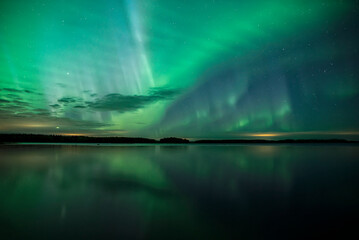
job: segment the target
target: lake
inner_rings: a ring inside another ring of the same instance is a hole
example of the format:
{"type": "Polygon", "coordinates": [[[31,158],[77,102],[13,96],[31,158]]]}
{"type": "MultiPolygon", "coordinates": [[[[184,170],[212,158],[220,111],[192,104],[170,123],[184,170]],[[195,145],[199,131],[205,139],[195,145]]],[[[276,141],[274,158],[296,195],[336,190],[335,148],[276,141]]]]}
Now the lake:
{"type": "Polygon", "coordinates": [[[358,235],[356,231],[359,221],[359,146],[352,144],[309,144],[195,145],[60,145],[0,145],[0,239],[291,239],[335,237],[347,238],[353,234],[358,235]]]}

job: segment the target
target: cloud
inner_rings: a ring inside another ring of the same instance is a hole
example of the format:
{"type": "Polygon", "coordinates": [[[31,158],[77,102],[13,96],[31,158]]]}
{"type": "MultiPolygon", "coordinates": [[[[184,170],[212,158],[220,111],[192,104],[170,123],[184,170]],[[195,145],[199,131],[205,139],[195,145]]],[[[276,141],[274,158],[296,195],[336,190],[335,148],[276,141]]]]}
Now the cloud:
{"type": "MultiPolygon", "coordinates": [[[[11,93],[24,93],[38,95],[42,95],[41,93],[35,92],[31,90],[26,89],[22,89],[8,88],[4,88],[0,89],[0,91],[3,91],[11,93]]],[[[8,95],[10,95],[9,93],[8,95]]]]}
{"type": "Polygon", "coordinates": [[[62,107],[58,104],[53,104],[48,106],[50,106],[50,107],[54,108],[58,108],[62,107]]]}
{"type": "Polygon", "coordinates": [[[112,125],[105,123],[91,121],[81,120],[72,119],[67,117],[61,117],[53,116],[50,112],[45,109],[36,109],[28,110],[19,106],[0,106],[0,132],[29,133],[51,133],[78,132],[91,133],[102,132],[97,128],[107,127],[112,125]],[[60,129],[55,128],[60,125],[60,129]]]}
{"type": "Polygon", "coordinates": [[[81,105],[77,105],[75,106],[74,107],[74,108],[81,109],[88,108],[85,106],[81,105]]]}
{"type": "Polygon", "coordinates": [[[160,88],[153,88],[149,91],[149,95],[154,96],[161,97],[165,99],[171,98],[172,97],[176,95],[180,92],[178,89],[174,89],[160,88]]]}
{"type": "Polygon", "coordinates": [[[78,99],[73,97],[64,97],[60,99],[58,99],[58,102],[63,103],[73,103],[78,101],[78,99]]]}
{"type": "MultiPolygon", "coordinates": [[[[71,133],[98,134],[104,134],[106,131],[101,128],[114,126],[112,124],[101,122],[85,120],[76,116],[74,117],[73,109],[82,110],[80,109],[89,108],[82,98],[72,97],[71,96],[58,99],[59,101],[53,103],[48,106],[48,109],[42,107],[44,101],[42,97],[38,97],[40,94],[33,90],[29,90],[6,88],[0,88],[0,133],[35,133],[54,134],[71,133]],[[29,102],[24,95],[29,95],[33,96],[29,102]]],[[[108,134],[113,135],[123,134],[124,132],[119,133],[118,130],[116,133],[108,132],[108,134]]]]}
{"type": "Polygon", "coordinates": [[[94,102],[89,105],[92,108],[100,110],[118,111],[121,112],[133,111],[144,107],[159,100],[157,97],[151,96],[142,96],[140,95],[128,96],[120,94],[109,94],[94,102]]]}
{"type": "Polygon", "coordinates": [[[146,106],[160,101],[167,100],[171,99],[171,98],[179,93],[178,90],[163,88],[154,88],[150,90],[148,95],[124,95],[117,93],[108,94],[94,102],[89,103],[89,107],[93,109],[105,111],[111,111],[126,112],[135,111],[142,108],[146,107],[146,106]]]}
{"type": "MultiPolygon", "coordinates": [[[[100,98],[96,98],[92,101],[85,101],[84,99],[76,97],[63,97],[57,100],[57,102],[50,105],[48,105],[54,109],[66,108],[79,109],[84,109],[89,108],[93,110],[102,111],[111,111],[126,112],[135,111],[157,102],[170,99],[179,93],[179,89],[157,88],[153,88],[149,90],[148,95],[125,95],[118,93],[114,93],[108,94],[100,98]]],[[[92,97],[96,97],[97,96],[96,92],[89,95],[92,97]]]]}
{"type": "Polygon", "coordinates": [[[8,103],[11,102],[5,99],[0,99],[0,103],[8,103]]]}
{"type": "Polygon", "coordinates": [[[16,89],[10,88],[3,88],[2,90],[10,92],[16,92],[19,93],[24,91],[16,89]]]}

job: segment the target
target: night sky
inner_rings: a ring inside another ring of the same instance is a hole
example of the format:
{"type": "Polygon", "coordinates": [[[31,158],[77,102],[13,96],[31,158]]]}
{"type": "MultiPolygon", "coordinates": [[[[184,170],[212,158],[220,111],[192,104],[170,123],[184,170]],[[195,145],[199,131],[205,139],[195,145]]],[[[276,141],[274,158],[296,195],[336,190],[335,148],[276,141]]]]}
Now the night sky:
{"type": "Polygon", "coordinates": [[[158,138],[172,136],[194,138],[323,138],[333,137],[359,139],[359,2],[352,0],[220,0],[116,0],[97,1],[83,0],[2,0],[0,4],[0,133],[81,134],[95,136],[138,136],[158,138]]]}

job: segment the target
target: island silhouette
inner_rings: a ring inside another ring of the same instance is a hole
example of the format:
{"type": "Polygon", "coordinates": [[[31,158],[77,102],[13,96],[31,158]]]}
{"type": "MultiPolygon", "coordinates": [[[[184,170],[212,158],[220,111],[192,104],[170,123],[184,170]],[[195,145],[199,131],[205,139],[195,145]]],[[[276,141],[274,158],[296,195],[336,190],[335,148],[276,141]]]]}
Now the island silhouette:
{"type": "Polygon", "coordinates": [[[135,137],[101,137],[79,136],[50,135],[32,134],[0,134],[0,143],[4,144],[9,143],[81,143],[86,143],[103,144],[109,143],[116,144],[237,144],[260,143],[359,143],[359,141],[354,141],[343,139],[284,139],[276,140],[254,139],[234,139],[212,140],[200,140],[190,141],[184,138],[171,137],[163,138],[159,140],[149,138],[135,137]]]}

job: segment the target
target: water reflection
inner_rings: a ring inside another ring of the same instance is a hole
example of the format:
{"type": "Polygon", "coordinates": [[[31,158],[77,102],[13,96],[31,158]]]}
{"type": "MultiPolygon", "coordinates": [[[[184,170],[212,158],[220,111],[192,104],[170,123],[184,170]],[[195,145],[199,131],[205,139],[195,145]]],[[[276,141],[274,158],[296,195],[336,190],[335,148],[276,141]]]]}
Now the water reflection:
{"type": "Polygon", "coordinates": [[[357,176],[359,147],[347,145],[314,146],[302,145],[187,145],[171,146],[167,145],[127,146],[74,146],[68,145],[46,146],[39,145],[31,146],[0,146],[0,231],[8,238],[49,238],[53,239],[76,238],[99,239],[103,238],[146,239],[166,238],[171,239],[239,239],[278,239],[299,238],[310,235],[347,235],[354,231],[352,224],[357,223],[359,177],[357,176]]]}

